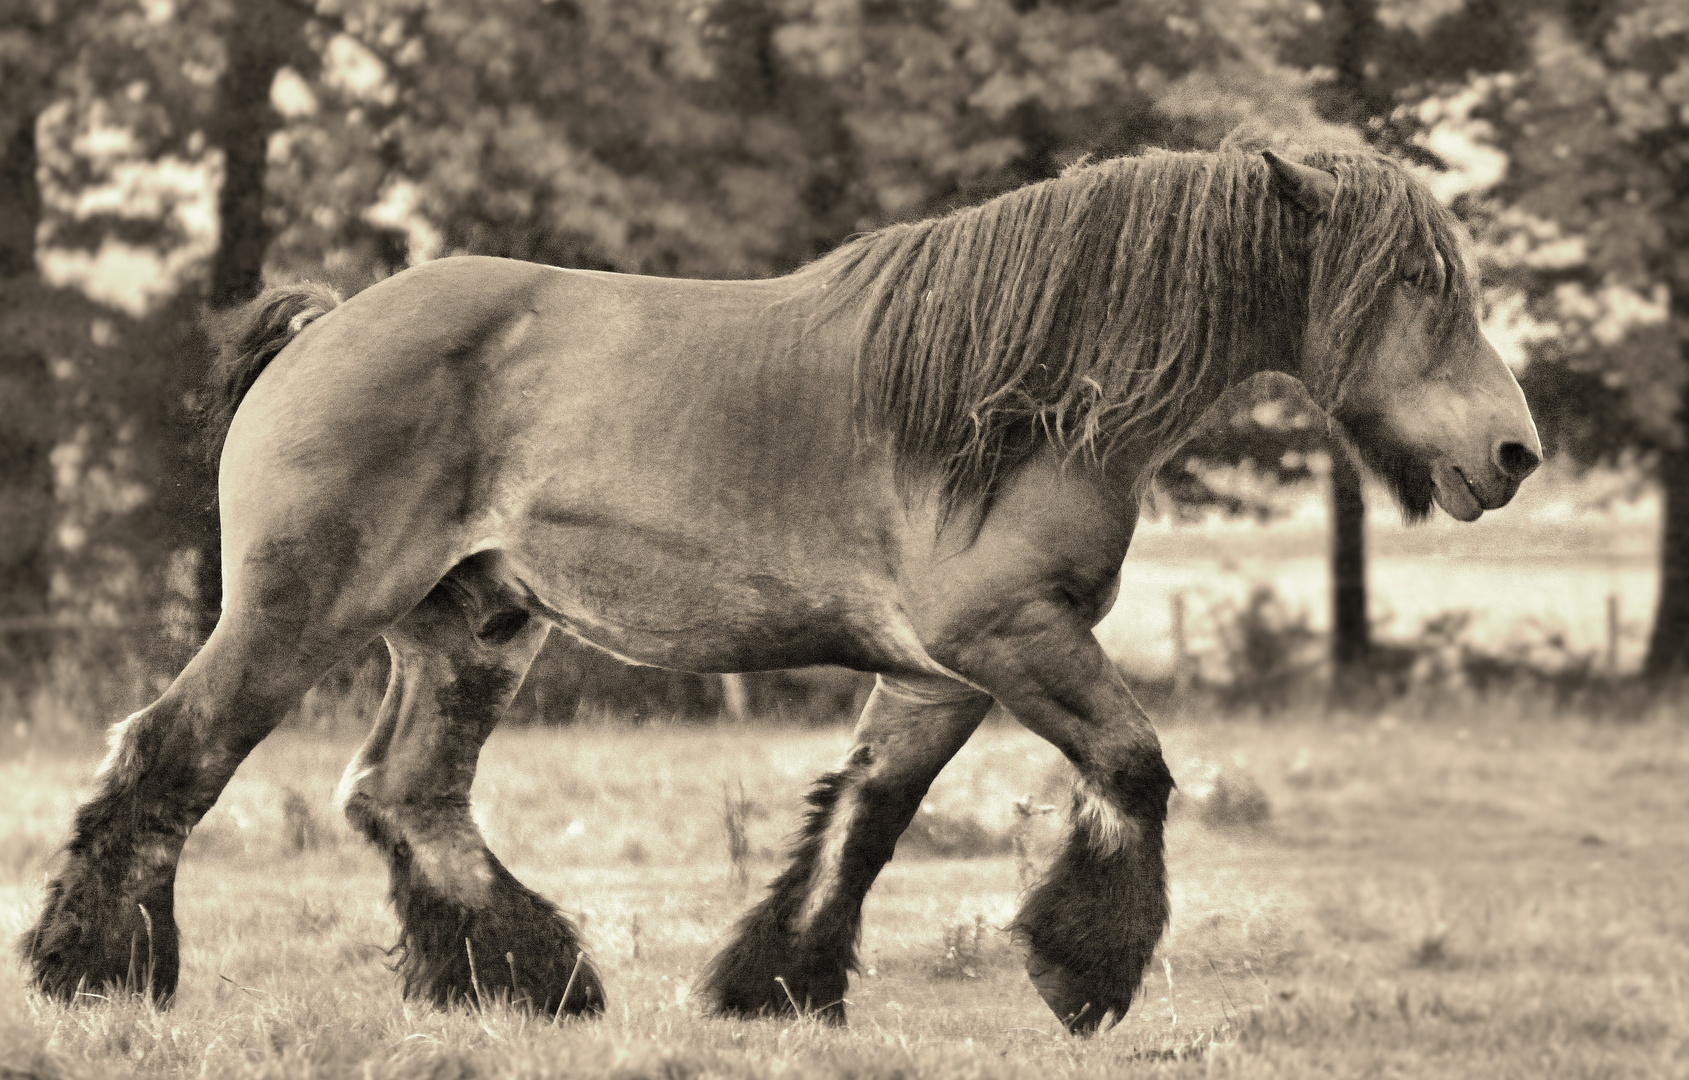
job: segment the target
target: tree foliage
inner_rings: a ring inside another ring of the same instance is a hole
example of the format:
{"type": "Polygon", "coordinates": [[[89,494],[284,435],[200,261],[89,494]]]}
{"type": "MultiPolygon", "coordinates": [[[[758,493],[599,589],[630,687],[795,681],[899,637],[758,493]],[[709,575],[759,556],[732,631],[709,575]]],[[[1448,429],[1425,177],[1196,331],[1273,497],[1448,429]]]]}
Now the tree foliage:
{"type": "MultiPolygon", "coordinates": [[[[1537,342],[1527,380],[1547,436],[1590,461],[1638,449],[1666,469],[1682,446],[1689,237],[1684,133],[1689,120],[1689,40],[1673,0],[724,0],[9,0],[0,14],[0,281],[9,282],[0,314],[13,345],[0,366],[9,401],[52,399],[50,409],[0,407],[0,446],[32,462],[35,498],[50,489],[54,522],[0,548],[49,552],[67,596],[125,590],[137,609],[176,589],[195,550],[202,598],[215,583],[208,524],[180,529],[206,501],[187,426],[200,363],[199,312],[252,294],[260,275],[325,277],[350,292],[423,258],[465,251],[620,271],[724,277],[783,273],[865,229],[978,201],[1096,154],[1213,146],[1239,128],[1267,143],[1349,130],[1428,167],[1485,236],[1487,286],[1557,333],[1537,342]],[[1479,144],[1505,157],[1501,175],[1467,176],[1460,156],[1479,144]],[[36,274],[36,254],[52,282],[85,284],[107,309],[69,303],[36,274]],[[127,293],[100,293],[100,270],[127,265],[127,293]]],[[[1251,460],[1279,479],[1304,478],[1327,444],[1323,422],[1294,397],[1255,387],[1163,476],[1176,498],[1248,511],[1253,504],[1210,483],[1215,465],[1251,460]]]]}
{"type": "Polygon", "coordinates": [[[1539,9],[1521,21],[1522,61],[1516,70],[1478,85],[1483,117],[1509,158],[1508,174],[1494,190],[1490,226],[1497,269],[1557,333],[1543,336],[1527,381],[1553,444],[1587,461],[1639,452],[1658,478],[1664,504],[1661,589],[1645,667],[1655,675],[1689,671],[1689,447],[1685,443],[1685,385],[1689,380],[1689,11],[1671,0],[1587,0],[1539,9]]]}
{"type": "Polygon", "coordinates": [[[1668,2],[1614,2],[1543,11],[1520,27],[1525,62],[1506,77],[1481,82],[1481,115],[1510,160],[1506,177],[1493,189],[1488,226],[1495,274],[1528,297],[1535,314],[1560,330],[1537,344],[1534,382],[1555,445],[1590,461],[1629,449],[1656,450],[1681,444],[1686,329],[1689,310],[1689,13],[1668,2]]]}

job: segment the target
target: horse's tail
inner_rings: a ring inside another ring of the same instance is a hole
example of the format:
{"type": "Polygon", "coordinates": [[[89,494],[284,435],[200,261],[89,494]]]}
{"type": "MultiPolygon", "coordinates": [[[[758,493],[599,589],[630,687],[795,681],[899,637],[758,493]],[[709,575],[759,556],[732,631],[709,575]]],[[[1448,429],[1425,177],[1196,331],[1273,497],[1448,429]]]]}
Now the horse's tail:
{"type": "Polygon", "coordinates": [[[232,315],[224,325],[221,343],[209,370],[202,397],[201,413],[204,425],[207,459],[216,471],[226,437],[240,403],[269,362],[308,324],[328,313],[341,302],[337,292],[325,285],[308,281],[268,289],[232,315]]]}

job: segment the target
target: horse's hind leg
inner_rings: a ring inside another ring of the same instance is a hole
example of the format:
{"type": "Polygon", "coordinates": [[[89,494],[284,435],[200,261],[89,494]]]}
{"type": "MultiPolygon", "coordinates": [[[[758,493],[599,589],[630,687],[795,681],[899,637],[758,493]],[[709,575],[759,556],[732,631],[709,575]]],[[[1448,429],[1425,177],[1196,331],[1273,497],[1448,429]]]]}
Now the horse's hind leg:
{"type": "Polygon", "coordinates": [[[235,768],[292,702],[283,697],[254,694],[225,678],[226,637],[216,635],[158,701],[111,728],[109,752],[95,779],[96,795],[78,808],[62,865],[48,883],[43,913],[20,943],[39,988],[62,1001],[115,988],[167,1001],[174,995],[179,972],[177,932],[172,908],[177,858],[191,829],[211,806],[235,768]],[[216,717],[234,718],[228,725],[215,725],[216,717]]]}
{"type": "Polygon", "coordinates": [[[548,902],[520,883],[489,850],[470,815],[469,797],[481,747],[509,703],[545,636],[547,625],[531,617],[499,577],[497,557],[486,554],[461,565],[386,635],[394,666],[375,730],[348,768],[339,795],[350,822],[381,850],[389,863],[392,901],[402,925],[398,969],[406,995],[444,1005],[507,996],[547,1014],[601,1012],[604,1000],[597,974],[584,954],[576,928],[548,902]]]}
{"type": "Polygon", "coordinates": [[[36,984],[49,995],[66,1000],[112,987],[145,992],[161,1002],[173,997],[178,978],[178,942],[172,910],[177,860],[188,834],[215,801],[239,764],[327,668],[379,627],[383,613],[356,599],[332,611],[331,590],[313,589],[312,574],[327,558],[314,548],[295,557],[283,551],[235,564],[231,602],[209,640],[158,701],[112,728],[111,749],[95,780],[95,794],[77,809],[70,841],[48,885],[41,917],[19,942],[36,984]]]}
{"type": "Polygon", "coordinates": [[[881,676],[855,731],[853,745],[839,769],[822,777],[808,798],[811,808],[788,868],[771,886],[769,895],[740,922],[730,945],[708,966],[700,987],[716,1012],[733,1015],[791,1013],[796,1006],[833,1023],[845,1022],[844,997],[855,961],[862,901],[938,773],[973,733],[993,703],[990,697],[953,680],[933,678],[904,679],[881,676]]]}

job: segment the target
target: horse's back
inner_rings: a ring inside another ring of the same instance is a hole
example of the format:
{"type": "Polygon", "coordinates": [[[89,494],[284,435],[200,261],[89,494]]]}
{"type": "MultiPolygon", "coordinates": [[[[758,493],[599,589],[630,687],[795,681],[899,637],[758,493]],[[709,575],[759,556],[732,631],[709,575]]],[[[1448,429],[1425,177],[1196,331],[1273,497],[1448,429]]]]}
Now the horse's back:
{"type": "Polygon", "coordinates": [[[305,329],[266,370],[243,402],[229,433],[222,470],[225,489],[260,470],[271,480],[278,468],[325,474],[348,472],[417,479],[449,462],[460,485],[457,517],[514,509],[511,498],[554,500],[585,483],[600,500],[641,484],[638,477],[709,471],[732,482],[777,483],[786,478],[777,466],[812,446],[834,461],[825,439],[850,436],[848,369],[831,379],[817,377],[826,364],[792,371],[792,320],[767,313],[776,294],[756,283],[699,282],[570,271],[502,259],[460,258],[425,264],[371,287],[305,329]],[[560,468],[575,478],[549,489],[549,481],[560,468]]]}

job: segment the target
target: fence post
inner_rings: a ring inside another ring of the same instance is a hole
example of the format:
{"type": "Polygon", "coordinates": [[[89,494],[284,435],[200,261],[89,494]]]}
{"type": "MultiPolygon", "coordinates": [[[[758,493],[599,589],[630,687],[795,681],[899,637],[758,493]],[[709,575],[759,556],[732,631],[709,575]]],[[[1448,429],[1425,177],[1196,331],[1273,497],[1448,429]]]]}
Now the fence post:
{"type": "Polygon", "coordinates": [[[1186,626],[1186,599],[1184,591],[1177,591],[1170,595],[1170,634],[1172,643],[1174,688],[1176,692],[1182,693],[1188,689],[1192,679],[1192,664],[1188,649],[1186,626]]]}
{"type": "Polygon", "coordinates": [[[1609,673],[1618,674],[1618,654],[1620,630],[1620,601],[1616,592],[1609,592],[1606,598],[1606,667],[1609,673]]]}
{"type": "Polygon", "coordinates": [[[725,673],[720,676],[723,695],[724,708],[728,717],[737,722],[741,722],[747,719],[749,710],[748,705],[748,695],[744,675],[737,673],[725,673]]]}

